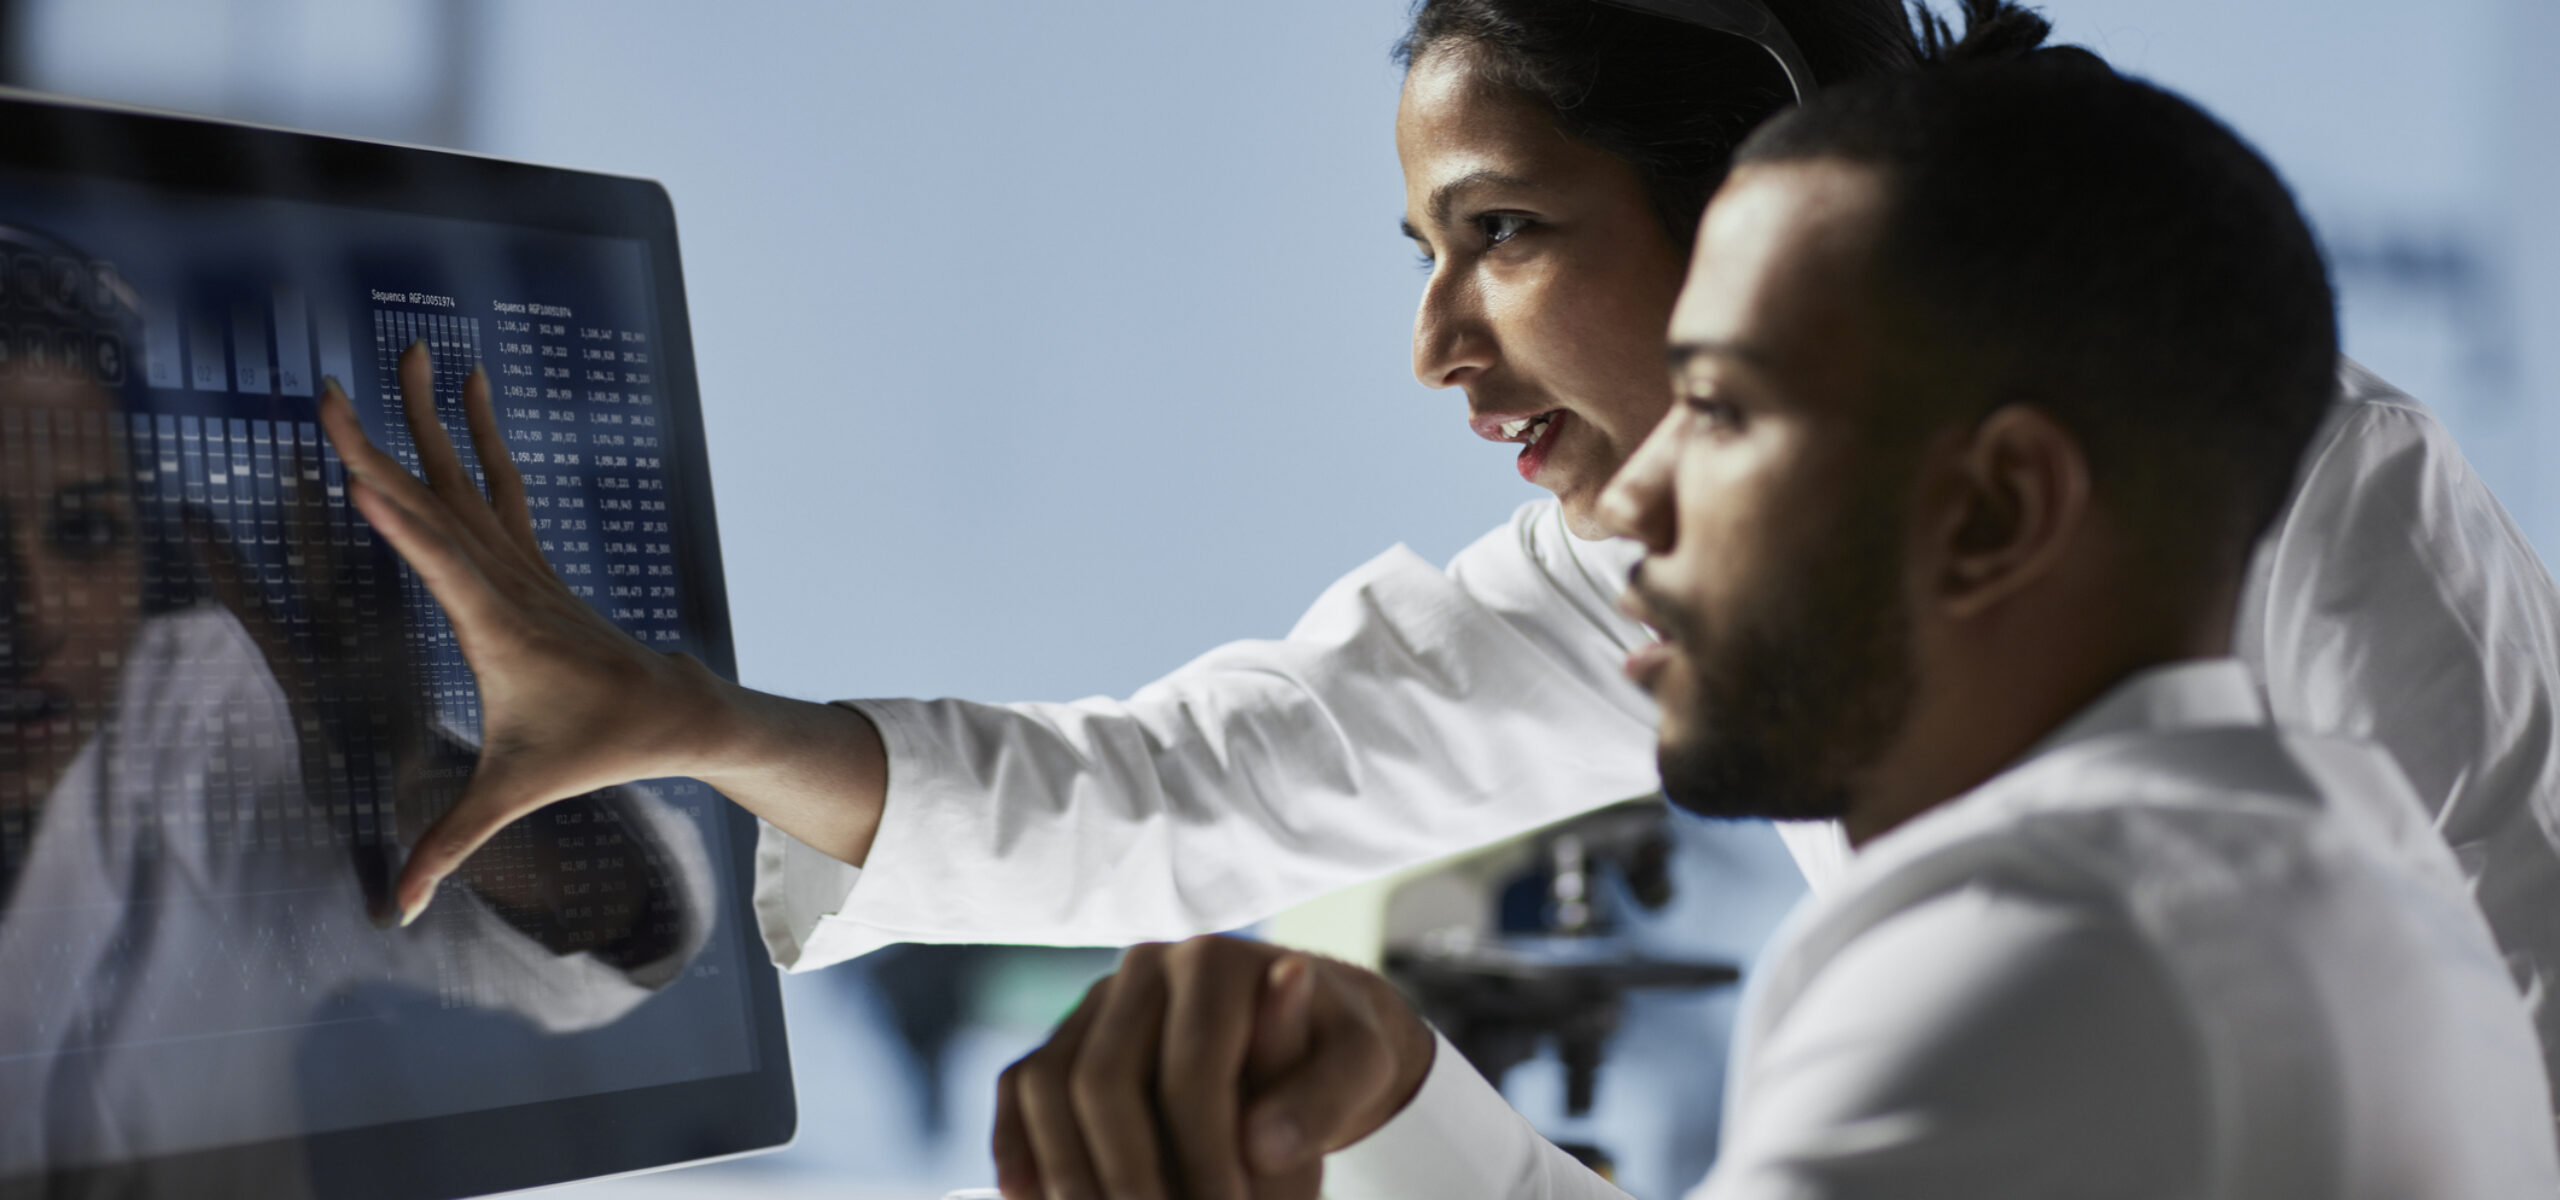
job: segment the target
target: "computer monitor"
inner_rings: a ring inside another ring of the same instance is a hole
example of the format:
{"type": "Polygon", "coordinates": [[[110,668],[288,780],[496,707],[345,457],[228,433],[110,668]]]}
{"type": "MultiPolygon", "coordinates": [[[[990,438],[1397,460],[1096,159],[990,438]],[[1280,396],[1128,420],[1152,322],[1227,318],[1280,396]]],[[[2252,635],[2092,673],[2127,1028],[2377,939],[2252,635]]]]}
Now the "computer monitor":
{"type": "Polygon", "coordinates": [[[788,1142],[795,1118],[776,980],[749,920],[753,821],[696,781],[647,781],[563,802],[507,829],[411,928],[388,919],[388,888],[409,843],[467,779],[479,737],[476,687],[432,598],[346,502],[343,470],[314,424],[322,377],[340,380],[379,443],[408,455],[393,364],[412,342],[430,347],[439,409],[468,453],[458,391],[474,364],[489,371],[506,448],[523,473],[543,553],[565,584],[639,640],[734,671],[672,210],[652,181],[0,93],[0,1195],[446,1197],[488,1193],[754,1151],[788,1142]]]}

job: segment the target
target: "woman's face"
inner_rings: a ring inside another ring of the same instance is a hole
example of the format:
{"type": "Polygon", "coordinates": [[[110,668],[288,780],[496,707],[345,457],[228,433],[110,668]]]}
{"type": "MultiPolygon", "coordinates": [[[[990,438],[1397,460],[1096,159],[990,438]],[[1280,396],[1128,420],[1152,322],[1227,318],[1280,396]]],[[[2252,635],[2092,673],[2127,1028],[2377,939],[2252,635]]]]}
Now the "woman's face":
{"type": "Polygon", "coordinates": [[[1406,228],[1431,264],[1413,333],[1415,373],[1426,386],[1463,388],[1477,435],[1519,445],[1519,473],[1558,496],[1571,529],[1585,537],[1604,537],[1593,511],[1604,486],[1668,409],[1671,395],[1663,358],[1665,329],[1685,271],[1685,256],[1661,226],[1632,167],[1616,157],[1565,136],[1535,102],[1477,79],[1464,48],[1443,48],[1424,55],[1407,74],[1397,115],[1397,143],[1407,191],[1406,228]]]}
{"type": "Polygon", "coordinates": [[[88,380],[12,371],[0,372],[0,606],[0,790],[0,810],[38,806],[80,747],[110,714],[123,655],[140,619],[142,571],[128,474],[111,426],[119,419],[110,396],[88,380]]]}

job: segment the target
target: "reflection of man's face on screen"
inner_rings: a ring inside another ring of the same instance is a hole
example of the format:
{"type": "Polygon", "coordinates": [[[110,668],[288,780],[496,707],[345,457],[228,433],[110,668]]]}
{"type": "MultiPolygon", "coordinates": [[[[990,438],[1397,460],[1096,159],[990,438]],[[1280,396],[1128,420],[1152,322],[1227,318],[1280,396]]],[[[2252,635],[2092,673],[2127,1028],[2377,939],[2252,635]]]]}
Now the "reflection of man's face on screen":
{"type": "Polygon", "coordinates": [[[142,573],[134,503],[113,427],[119,415],[108,393],[83,376],[0,370],[0,808],[39,807],[85,741],[110,714],[124,654],[140,616],[142,573]]]}

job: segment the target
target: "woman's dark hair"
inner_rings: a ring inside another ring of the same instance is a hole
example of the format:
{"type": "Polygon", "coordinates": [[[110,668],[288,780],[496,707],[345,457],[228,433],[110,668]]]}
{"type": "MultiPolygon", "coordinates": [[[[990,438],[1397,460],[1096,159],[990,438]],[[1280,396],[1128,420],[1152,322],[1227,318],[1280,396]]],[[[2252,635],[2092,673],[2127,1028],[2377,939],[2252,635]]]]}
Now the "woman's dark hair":
{"type": "MultiPolygon", "coordinates": [[[[52,376],[89,376],[117,403],[108,435],[119,445],[129,445],[122,434],[126,422],[151,414],[150,390],[132,358],[143,328],[142,305],[130,287],[99,260],[48,233],[22,226],[0,224],[0,285],[14,306],[10,324],[0,328],[0,365],[52,376]]],[[[203,588],[183,536],[184,516],[142,484],[156,465],[138,443],[130,445],[129,477],[145,576],[141,607],[146,614],[169,613],[203,600],[203,588]]]]}
{"type": "MultiPolygon", "coordinates": [[[[1592,0],[1422,0],[1394,55],[1405,68],[1436,52],[1461,52],[1484,80],[1522,93],[1550,113],[1564,133],[1633,165],[1660,220],[1678,246],[1689,246],[1707,200],[1726,173],[1733,151],[1751,131],[1793,99],[1785,76],[1768,53],[1746,39],[1592,0]]],[[[1765,0],[1825,86],[1907,69],[1920,58],[1917,41],[1901,0],[1765,0]]]]}

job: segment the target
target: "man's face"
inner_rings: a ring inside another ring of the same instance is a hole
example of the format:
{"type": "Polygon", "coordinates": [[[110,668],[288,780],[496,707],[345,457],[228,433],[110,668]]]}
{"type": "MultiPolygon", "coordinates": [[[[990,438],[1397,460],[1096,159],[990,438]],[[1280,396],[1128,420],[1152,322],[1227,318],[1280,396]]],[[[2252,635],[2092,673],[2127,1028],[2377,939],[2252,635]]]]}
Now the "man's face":
{"type": "Polygon", "coordinates": [[[1665,638],[1630,657],[1627,671],[1661,703],[1660,758],[1668,798],[1708,816],[1841,817],[1858,782],[1903,726],[1913,688],[1910,610],[1905,599],[1907,457],[1878,436],[1880,343],[1866,274],[1884,193],[1873,173],[1834,162],[1746,168],[1736,173],[1706,214],[1691,274],[1671,319],[1675,405],[1610,486],[1601,511],[1615,532],[1642,540],[1648,551],[1623,606],[1665,638]]]}
{"type": "Polygon", "coordinates": [[[1523,477],[1557,495],[1572,529],[1586,537],[1600,536],[1595,510],[1600,491],[1670,404],[1660,369],[1660,342],[1683,271],[1682,252],[1662,227],[1632,166],[1605,152],[1568,138],[1536,103],[1481,81],[1462,49],[1424,55],[1407,75],[1397,118],[1397,144],[1407,190],[1406,227],[1431,265],[1414,330],[1414,369],[1424,385],[1464,389],[1475,434],[1520,447],[1514,464],[1523,477]]]}

